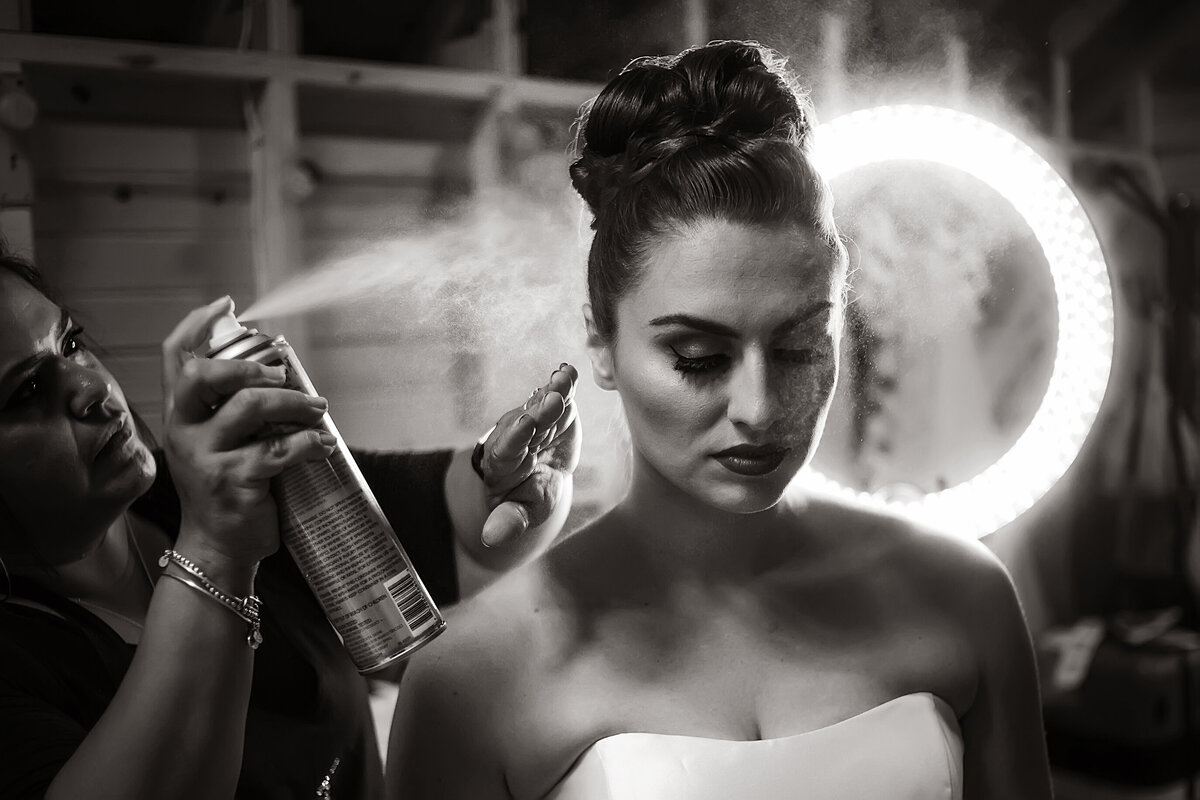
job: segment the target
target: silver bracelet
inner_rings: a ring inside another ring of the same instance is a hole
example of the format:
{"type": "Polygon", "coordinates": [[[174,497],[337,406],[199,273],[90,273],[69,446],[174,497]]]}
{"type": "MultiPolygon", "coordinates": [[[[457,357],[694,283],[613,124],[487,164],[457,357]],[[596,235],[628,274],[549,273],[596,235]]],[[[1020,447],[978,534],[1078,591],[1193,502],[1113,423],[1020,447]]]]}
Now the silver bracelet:
{"type": "Polygon", "coordinates": [[[227,594],[214,584],[196,564],[185,556],[172,549],[167,549],[159,559],[159,566],[164,570],[163,575],[173,578],[215,600],[244,620],[250,626],[246,641],[252,649],[257,649],[263,640],[261,632],[261,600],[253,594],[240,598],[227,594]],[[197,580],[176,574],[166,570],[173,563],[197,580]]]}

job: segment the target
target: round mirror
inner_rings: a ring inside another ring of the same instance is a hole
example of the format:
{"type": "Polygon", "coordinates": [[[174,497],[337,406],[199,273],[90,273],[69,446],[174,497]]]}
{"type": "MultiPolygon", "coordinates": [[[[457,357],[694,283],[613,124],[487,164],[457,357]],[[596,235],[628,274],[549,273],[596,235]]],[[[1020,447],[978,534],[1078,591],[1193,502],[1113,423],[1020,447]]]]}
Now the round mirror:
{"type": "Polygon", "coordinates": [[[1009,202],[977,178],[941,165],[889,161],[856,169],[833,180],[837,221],[850,253],[851,276],[838,389],[814,467],[846,487],[890,498],[909,499],[944,490],[978,476],[1010,449],[1029,425],[1046,392],[1053,369],[1058,322],[1054,286],[1044,254],[1032,232],[1009,202]]]}
{"type": "Polygon", "coordinates": [[[1035,503],[1070,466],[1095,418],[1108,381],[1113,349],[1111,288],[1096,234],[1073,192],[1051,166],[1027,145],[991,123],[954,110],[924,106],[890,106],[855,112],[818,127],[814,155],[818,168],[844,197],[843,225],[858,244],[862,272],[848,318],[846,373],[825,446],[799,481],[854,495],[866,502],[889,505],[912,517],[962,535],[983,536],[1011,520],[1035,503]],[[1010,348],[1033,358],[1026,371],[1015,369],[1010,348]],[[1035,275],[1047,268],[1053,292],[1035,275]],[[1031,253],[1029,233],[1043,254],[1040,260],[1031,253]],[[1053,348],[1038,343],[1053,329],[1053,348]],[[1022,323],[1022,315],[1037,313],[1038,319],[1022,323]],[[857,202],[861,219],[848,216],[857,202]],[[1046,379],[1045,358],[1053,364],[1046,379]],[[1043,301],[1053,297],[1053,312],[1043,301]]]}

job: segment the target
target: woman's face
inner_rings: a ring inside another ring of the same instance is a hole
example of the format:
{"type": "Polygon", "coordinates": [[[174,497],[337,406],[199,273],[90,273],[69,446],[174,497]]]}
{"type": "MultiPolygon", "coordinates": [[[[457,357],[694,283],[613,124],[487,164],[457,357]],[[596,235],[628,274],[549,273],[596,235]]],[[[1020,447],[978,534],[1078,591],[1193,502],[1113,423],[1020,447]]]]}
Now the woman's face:
{"type": "Polygon", "coordinates": [[[746,513],[760,511],[777,503],[792,478],[811,456],[824,424],[837,376],[845,269],[826,244],[793,226],[766,228],[708,219],[653,242],[638,285],[619,300],[616,307],[617,331],[607,345],[591,339],[597,381],[620,392],[639,466],[646,467],[687,494],[724,510],[746,513]]]}
{"type": "Polygon", "coordinates": [[[75,561],[93,546],[97,526],[109,523],[151,485],[155,472],[153,456],[139,438],[124,395],[108,370],[79,341],[80,330],[63,310],[21,279],[0,269],[0,551],[30,557],[46,565],[75,561]]]}

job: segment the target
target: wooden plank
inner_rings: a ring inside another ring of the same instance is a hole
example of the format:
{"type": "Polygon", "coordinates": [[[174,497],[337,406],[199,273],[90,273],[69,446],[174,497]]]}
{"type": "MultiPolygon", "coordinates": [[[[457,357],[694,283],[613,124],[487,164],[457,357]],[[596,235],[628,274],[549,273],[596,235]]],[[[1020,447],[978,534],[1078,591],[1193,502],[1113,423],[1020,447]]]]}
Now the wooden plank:
{"type": "Polygon", "coordinates": [[[236,129],[243,125],[243,98],[248,86],[245,82],[176,75],[168,75],[130,70],[94,70],[77,67],[27,63],[25,69],[31,89],[41,108],[43,120],[75,120],[83,122],[107,122],[145,125],[149,123],[177,126],[236,129]]]}
{"type": "Polygon", "coordinates": [[[1067,6],[1050,25],[1050,39],[1052,46],[1057,52],[1069,54],[1075,51],[1092,37],[1129,0],[1075,0],[1067,6]]]}
{"type": "Polygon", "coordinates": [[[1172,193],[1181,192],[1189,194],[1193,197],[1200,197],[1200,153],[1192,152],[1163,156],[1161,159],[1162,173],[1168,189],[1172,193]]]}
{"type": "Polygon", "coordinates": [[[44,120],[38,124],[37,135],[31,138],[31,154],[38,166],[39,178],[51,176],[69,180],[80,174],[133,172],[173,175],[190,175],[203,174],[223,177],[249,174],[249,161],[243,131],[231,129],[208,129],[109,124],[44,120]]]}
{"type": "Polygon", "coordinates": [[[1079,131],[1090,131],[1103,125],[1112,112],[1122,112],[1130,90],[1142,75],[1154,76],[1175,56],[1194,50],[1193,42],[1200,37],[1200,2],[1178,2],[1160,10],[1148,20],[1143,19],[1144,11],[1135,4],[1126,4],[1118,15],[1107,22],[1104,39],[1098,37],[1077,51],[1074,66],[1073,99],[1079,131]]]}
{"type": "Polygon", "coordinates": [[[72,310],[94,339],[112,352],[141,348],[138,352],[145,353],[148,348],[157,347],[189,311],[214,299],[203,290],[191,289],[159,294],[120,292],[106,294],[75,292],[65,289],[61,301],[72,310]]]}
{"type": "Polygon", "coordinates": [[[106,353],[102,349],[99,355],[104,364],[117,380],[128,400],[143,413],[149,408],[161,408],[163,401],[161,387],[161,355],[156,346],[147,346],[144,353],[140,350],[118,350],[106,353]]]}
{"type": "Polygon", "coordinates": [[[189,236],[169,237],[142,235],[107,236],[94,234],[83,236],[37,237],[38,260],[43,272],[58,285],[69,286],[75,291],[115,289],[206,289],[214,293],[231,292],[249,298],[253,290],[248,236],[218,237],[197,230],[189,236]]]}
{"type": "Polygon", "coordinates": [[[0,32],[0,50],[8,58],[23,62],[98,69],[132,70],[150,73],[184,75],[251,81],[286,79],[307,85],[328,86],[357,90],[382,90],[418,96],[432,96],[484,102],[499,86],[511,84],[519,100],[535,105],[576,105],[599,91],[597,85],[548,79],[503,76],[499,73],[415,66],[384,66],[364,61],[343,60],[257,51],[177,46],[128,41],[0,32]]]}
{"type": "Polygon", "coordinates": [[[1200,90],[1187,90],[1161,91],[1155,93],[1154,103],[1155,148],[1161,152],[1200,152],[1200,90]]]}
{"type": "Polygon", "coordinates": [[[413,178],[425,181],[457,181],[466,182],[468,174],[466,165],[467,149],[462,143],[430,141],[404,141],[344,136],[315,135],[303,137],[300,144],[300,155],[315,164],[322,176],[332,179],[376,183],[392,178],[413,178]]]}
{"type": "Polygon", "coordinates": [[[249,211],[245,198],[229,198],[218,202],[212,198],[132,189],[127,198],[119,191],[105,191],[103,187],[67,192],[56,186],[54,191],[40,191],[35,201],[34,211],[37,217],[36,236],[126,232],[170,232],[194,236],[198,230],[217,235],[249,232],[249,211]]]}
{"type": "MultiPolygon", "coordinates": [[[[363,245],[397,236],[403,231],[417,228],[427,210],[441,201],[442,190],[435,185],[420,182],[409,185],[353,185],[319,184],[311,197],[300,207],[301,227],[306,238],[346,240],[351,237],[363,237],[363,245]]],[[[452,196],[460,195],[459,191],[451,189],[452,196]]]]}

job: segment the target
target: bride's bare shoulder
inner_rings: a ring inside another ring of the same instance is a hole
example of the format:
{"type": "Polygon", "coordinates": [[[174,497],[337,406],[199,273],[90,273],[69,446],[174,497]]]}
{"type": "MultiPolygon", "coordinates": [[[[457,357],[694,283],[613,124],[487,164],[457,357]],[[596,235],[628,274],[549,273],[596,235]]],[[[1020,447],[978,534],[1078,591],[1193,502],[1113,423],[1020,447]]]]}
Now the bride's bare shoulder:
{"type": "Polygon", "coordinates": [[[796,507],[797,524],[811,530],[826,542],[829,549],[867,569],[880,569],[901,579],[908,578],[930,588],[940,587],[954,592],[979,580],[1007,582],[1007,572],[997,557],[980,540],[920,524],[893,511],[835,497],[816,495],[799,502],[796,507]]]}
{"type": "Polygon", "coordinates": [[[477,689],[506,680],[510,672],[527,670],[534,654],[546,647],[558,626],[555,620],[562,615],[567,591],[564,586],[576,571],[575,565],[591,557],[582,551],[590,548],[593,538],[587,530],[581,530],[559,542],[539,557],[505,574],[483,590],[446,611],[447,630],[413,658],[406,678],[443,683],[465,684],[466,691],[477,689]]]}

